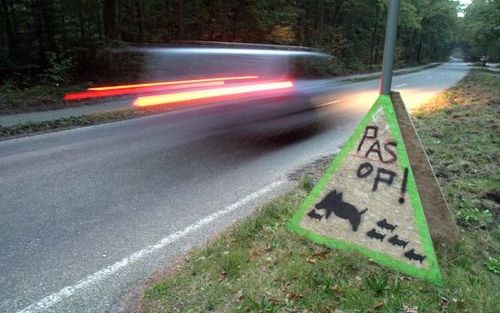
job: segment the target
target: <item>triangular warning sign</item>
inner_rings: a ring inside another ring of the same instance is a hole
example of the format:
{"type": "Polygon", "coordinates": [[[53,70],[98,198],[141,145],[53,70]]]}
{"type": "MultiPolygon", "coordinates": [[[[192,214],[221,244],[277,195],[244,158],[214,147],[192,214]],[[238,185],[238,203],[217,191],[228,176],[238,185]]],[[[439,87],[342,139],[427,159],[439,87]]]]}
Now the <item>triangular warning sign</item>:
{"type": "Polygon", "coordinates": [[[336,248],[357,250],[379,263],[416,277],[427,279],[435,283],[441,283],[439,268],[418,191],[391,100],[389,96],[380,96],[356,129],[353,134],[329,166],[322,178],[294,216],[289,225],[290,229],[318,243],[336,248]]]}

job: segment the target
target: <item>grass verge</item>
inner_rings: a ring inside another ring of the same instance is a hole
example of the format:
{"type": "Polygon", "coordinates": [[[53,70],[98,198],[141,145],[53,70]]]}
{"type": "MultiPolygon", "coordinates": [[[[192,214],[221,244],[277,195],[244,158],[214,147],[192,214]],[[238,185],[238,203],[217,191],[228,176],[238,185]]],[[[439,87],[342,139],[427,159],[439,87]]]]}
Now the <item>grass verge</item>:
{"type": "MultiPolygon", "coordinates": [[[[427,69],[439,66],[442,63],[434,63],[436,64],[431,64],[422,66],[399,70],[400,71],[395,71],[393,75],[396,76],[408,74],[418,72],[427,69]]],[[[346,82],[351,83],[361,82],[380,78],[380,73],[375,73],[372,75],[343,80],[346,82]]]]}
{"type": "Polygon", "coordinates": [[[495,227],[498,223],[500,215],[498,203],[500,188],[500,140],[498,136],[500,129],[500,75],[484,70],[474,70],[455,87],[450,89],[438,97],[431,103],[413,113],[415,123],[421,137],[422,143],[430,159],[437,177],[442,187],[449,204],[453,207],[457,221],[462,227],[487,229],[495,227]]]}
{"type": "Polygon", "coordinates": [[[143,116],[151,113],[150,111],[129,109],[121,110],[95,113],[87,115],[67,117],[54,120],[39,122],[30,122],[7,127],[0,126],[0,139],[31,134],[32,133],[42,132],[86,126],[127,119],[143,116]]]}
{"type": "Polygon", "coordinates": [[[203,248],[193,250],[162,280],[146,290],[139,309],[141,313],[167,312],[339,312],[496,312],[500,306],[498,291],[500,284],[500,230],[498,226],[499,158],[498,126],[500,76],[488,72],[472,71],[458,86],[447,91],[434,102],[414,113],[416,125],[449,204],[460,224],[461,240],[453,245],[435,245],[445,283],[440,287],[381,267],[359,254],[325,248],[288,232],[285,226],[312,186],[311,177],[302,179],[295,190],[273,201],[258,211],[254,216],[239,223],[203,248]]]}
{"type": "Polygon", "coordinates": [[[58,109],[68,107],[68,104],[63,100],[65,93],[79,91],[86,87],[80,83],[75,85],[67,86],[45,85],[37,85],[22,89],[14,88],[9,85],[0,86],[0,114],[10,114],[58,109]]]}

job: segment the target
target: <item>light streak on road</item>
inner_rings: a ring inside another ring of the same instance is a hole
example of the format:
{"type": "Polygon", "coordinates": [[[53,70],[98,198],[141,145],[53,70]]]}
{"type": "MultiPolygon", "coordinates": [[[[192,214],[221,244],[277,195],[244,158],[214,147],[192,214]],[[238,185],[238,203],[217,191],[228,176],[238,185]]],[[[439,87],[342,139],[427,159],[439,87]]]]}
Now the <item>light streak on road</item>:
{"type": "Polygon", "coordinates": [[[223,81],[243,80],[256,79],[259,77],[257,76],[230,76],[228,77],[222,77],[206,78],[186,80],[167,81],[161,82],[147,83],[135,84],[112,86],[96,87],[88,88],[89,91],[106,90],[124,89],[135,88],[147,87],[160,86],[171,85],[188,84],[208,82],[223,81]]]}
{"type": "Polygon", "coordinates": [[[196,55],[249,55],[257,56],[255,55],[264,56],[314,56],[331,57],[328,55],[320,52],[314,51],[291,50],[275,49],[262,49],[244,48],[240,47],[236,48],[224,48],[208,47],[204,48],[198,47],[187,47],[185,48],[149,48],[147,51],[157,52],[165,54],[196,55]]]}
{"type": "Polygon", "coordinates": [[[147,87],[123,88],[118,89],[102,90],[89,90],[81,92],[69,93],[65,94],[64,100],[79,100],[93,98],[116,96],[132,94],[146,93],[162,91],[174,90],[201,87],[211,87],[220,86],[224,85],[224,81],[213,81],[215,82],[195,83],[188,84],[168,85],[163,85],[147,87]]]}
{"type": "Polygon", "coordinates": [[[64,100],[79,100],[92,98],[116,96],[122,95],[154,92],[181,89],[193,88],[212,87],[224,85],[226,82],[233,81],[251,80],[259,78],[256,76],[230,76],[228,77],[221,77],[205,78],[186,80],[167,81],[159,82],[111,86],[96,87],[88,88],[87,91],[68,93],[64,95],[64,100]]]}
{"type": "Polygon", "coordinates": [[[281,81],[277,82],[263,83],[239,86],[207,89],[166,94],[140,97],[135,100],[134,106],[144,107],[149,106],[182,102],[186,101],[212,98],[226,96],[243,94],[264,91],[291,89],[294,84],[290,81],[281,81]]]}

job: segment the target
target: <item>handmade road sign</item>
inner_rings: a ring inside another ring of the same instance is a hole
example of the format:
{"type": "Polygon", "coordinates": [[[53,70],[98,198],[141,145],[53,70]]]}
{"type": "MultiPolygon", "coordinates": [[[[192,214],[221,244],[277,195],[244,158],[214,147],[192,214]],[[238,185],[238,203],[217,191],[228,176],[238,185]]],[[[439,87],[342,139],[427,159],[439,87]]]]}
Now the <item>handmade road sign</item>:
{"type": "Polygon", "coordinates": [[[375,261],[405,273],[437,283],[441,281],[439,269],[418,191],[390,96],[380,96],[325,172],[323,176],[292,219],[289,225],[291,230],[321,244],[336,248],[356,250],[368,256],[375,261]]]}

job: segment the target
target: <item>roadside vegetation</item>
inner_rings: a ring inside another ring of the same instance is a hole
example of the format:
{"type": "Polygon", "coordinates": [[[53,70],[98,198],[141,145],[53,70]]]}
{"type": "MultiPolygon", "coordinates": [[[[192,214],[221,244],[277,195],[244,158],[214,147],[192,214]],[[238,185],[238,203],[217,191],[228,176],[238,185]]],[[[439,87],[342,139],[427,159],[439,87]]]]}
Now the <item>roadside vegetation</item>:
{"type": "Polygon", "coordinates": [[[34,133],[66,129],[99,124],[138,117],[154,112],[150,110],[130,109],[126,109],[124,110],[118,110],[106,112],[102,112],[79,116],[74,116],[47,121],[39,122],[30,122],[7,127],[0,126],[0,139],[9,137],[26,135],[34,133]]]}
{"type": "Polygon", "coordinates": [[[499,203],[492,205],[492,201],[500,201],[500,140],[498,136],[500,129],[500,75],[483,70],[474,70],[461,81],[458,86],[450,89],[426,106],[414,112],[415,122],[421,136],[421,140],[432,163],[435,173],[439,180],[449,203],[453,206],[458,223],[464,227],[478,227],[482,229],[488,229],[497,225],[500,218],[499,203]]]}
{"type": "MultiPolygon", "coordinates": [[[[418,72],[422,70],[431,68],[439,66],[441,63],[436,62],[436,63],[410,68],[397,70],[393,73],[393,76],[403,75],[418,72]]],[[[345,81],[350,83],[366,81],[376,79],[378,79],[381,75],[380,71],[367,76],[357,77],[359,78],[346,79],[345,81]]]]}
{"type": "Polygon", "coordinates": [[[69,86],[63,86],[52,84],[35,85],[23,88],[20,88],[10,84],[6,84],[0,87],[0,114],[10,114],[58,109],[75,106],[72,104],[68,105],[64,100],[64,94],[70,92],[80,91],[84,89],[84,85],[80,84],[69,86]]]}
{"type": "Polygon", "coordinates": [[[317,179],[319,175],[302,177],[295,190],[263,207],[252,217],[241,222],[209,243],[206,247],[196,249],[177,262],[166,276],[146,290],[139,309],[140,313],[171,312],[348,312],[497,312],[500,305],[498,290],[500,283],[500,235],[499,218],[500,168],[499,164],[500,144],[498,139],[500,102],[500,75],[473,70],[466,78],[438,98],[414,113],[416,126],[445,195],[460,228],[460,240],[453,245],[435,244],[444,281],[441,287],[387,269],[358,254],[324,248],[287,231],[287,223],[317,179]]]}
{"type": "MultiPolygon", "coordinates": [[[[118,84],[149,80],[159,72],[172,72],[169,63],[177,62],[170,59],[157,60],[158,54],[132,53],[128,48],[145,45],[160,45],[180,41],[218,41],[239,43],[243,42],[312,47],[334,55],[336,60],[328,66],[328,72],[335,75],[365,72],[379,69],[381,64],[385,22],[388,8],[388,1],[343,0],[291,1],[286,0],[208,1],[193,0],[189,1],[142,0],[62,1],[1,0],[0,16],[3,22],[0,27],[0,113],[6,113],[62,107],[67,103],[61,101],[63,92],[80,86],[118,84]]],[[[457,41],[461,21],[457,14],[456,3],[445,0],[408,0],[402,2],[396,64],[399,68],[446,60],[457,41]]],[[[481,10],[468,22],[485,20],[481,10]]],[[[486,16],[486,25],[497,16],[486,16]]],[[[483,24],[477,23],[478,33],[483,31],[483,24]]],[[[181,74],[186,75],[192,63],[181,74]]],[[[198,64],[196,68],[202,68],[207,64],[198,64]]]]}

